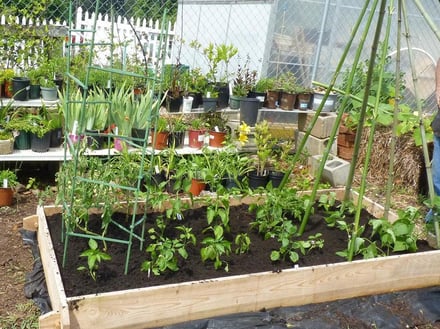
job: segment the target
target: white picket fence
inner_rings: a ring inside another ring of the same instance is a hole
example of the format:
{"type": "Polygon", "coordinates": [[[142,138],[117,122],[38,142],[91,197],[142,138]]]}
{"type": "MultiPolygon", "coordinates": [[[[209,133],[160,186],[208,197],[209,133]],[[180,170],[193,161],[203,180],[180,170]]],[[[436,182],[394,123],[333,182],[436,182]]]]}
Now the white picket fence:
{"type": "MultiPolygon", "coordinates": [[[[174,28],[170,22],[166,27],[162,28],[159,20],[154,21],[152,20],[131,18],[129,21],[126,17],[117,16],[113,22],[109,15],[98,14],[96,24],[95,43],[107,43],[112,39],[114,50],[113,56],[118,56],[123,63],[127,63],[127,61],[136,61],[141,63],[145,60],[148,64],[155,65],[157,61],[161,61],[163,50],[166,50],[165,55],[165,63],[171,63],[171,53],[174,37],[174,28]],[[165,32],[167,41],[165,49],[160,49],[161,39],[161,32],[165,32]]],[[[74,30],[92,30],[95,20],[95,13],[90,13],[78,7],[76,16],[74,30]]],[[[107,46],[97,46],[97,64],[103,65],[107,65],[110,54],[110,48],[107,46]]],[[[86,43],[92,39],[92,32],[79,32],[75,35],[86,43]]]]}
{"type": "MultiPolygon", "coordinates": [[[[109,15],[98,14],[96,23],[95,44],[113,42],[113,59],[116,56],[124,63],[135,60],[142,64],[145,60],[149,65],[154,65],[162,60],[163,49],[165,52],[165,63],[172,63],[171,57],[173,42],[175,38],[174,28],[170,22],[166,27],[162,28],[159,20],[153,22],[153,20],[131,18],[130,20],[124,17],[118,16],[113,21],[109,15]],[[161,38],[161,32],[164,32],[167,46],[160,50],[161,38]],[[113,33],[113,40],[111,36],[113,33]]],[[[77,8],[76,16],[72,23],[72,30],[82,30],[84,31],[71,33],[76,42],[90,43],[92,37],[92,32],[87,32],[92,30],[95,23],[95,13],[90,13],[79,8],[77,8]]],[[[49,34],[55,37],[67,37],[68,23],[42,20],[33,21],[24,17],[16,17],[12,19],[15,24],[19,24],[25,26],[48,26],[49,34]]],[[[96,46],[96,60],[95,64],[104,66],[108,65],[110,56],[110,46],[96,46]]],[[[0,25],[8,25],[9,18],[2,14],[0,17],[0,25]]],[[[0,66],[10,66],[9,63],[0,63],[0,66]]]]}

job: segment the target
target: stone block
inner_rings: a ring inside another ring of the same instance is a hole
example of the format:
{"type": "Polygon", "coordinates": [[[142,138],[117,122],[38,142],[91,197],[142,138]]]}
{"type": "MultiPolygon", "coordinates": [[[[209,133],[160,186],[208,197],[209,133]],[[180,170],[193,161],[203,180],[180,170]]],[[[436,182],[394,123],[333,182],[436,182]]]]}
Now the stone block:
{"type": "MultiPolygon", "coordinates": [[[[328,138],[335,123],[336,119],[336,113],[321,113],[311,131],[311,135],[320,138],[328,138]]],[[[312,120],[315,114],[309,113],[298,113],[298,129],[303,132],[306,132],[309,127],[312,120]]]]}
{"type": "MultiPolygon", "coordinates": [[[[329,138],[327,138],[321,139],[311,135],[309,135],[305,145],[304,150],[307,154],[311,156],[316,155],[322,155],[324,152],[329,142],[329,138]]],[[[305,133],[301,131],[297,132],[296,144],[296,148],[297,150],[301,142],[305,135],[305,133]]],[[[337,153],[337,144],[335,139],[330,150],[330,154],[332,154],[336,155],[337,153]]]]}
{"type": "MultiPolygon", "coordinates": [[[[347,181],[350,167],[350,162],[344,160],[330,155],[329,156],[325,164],[321,179],[322,182],[327,182],[333,186],[331,187],[345,186],[347,181]]],[[[315,155],[310,158],[310,171],[313,176],[317,174],[322,156],[320,155],[315,155]]]]}

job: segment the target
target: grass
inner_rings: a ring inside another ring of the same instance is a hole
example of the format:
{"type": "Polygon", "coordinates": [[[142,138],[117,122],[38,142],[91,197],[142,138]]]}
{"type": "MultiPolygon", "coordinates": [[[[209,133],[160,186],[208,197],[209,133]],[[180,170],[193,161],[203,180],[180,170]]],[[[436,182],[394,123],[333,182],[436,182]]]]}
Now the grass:
{"type": "Polygon", "coordinates": [[[40,311],[38,309],[34,304],[33,301],[28,301],[28,302],[16,305],[14,312],[5,316],[0,316],[0,329],[39,329],[39,324],[38,320],[40,315],[40,311]]]}

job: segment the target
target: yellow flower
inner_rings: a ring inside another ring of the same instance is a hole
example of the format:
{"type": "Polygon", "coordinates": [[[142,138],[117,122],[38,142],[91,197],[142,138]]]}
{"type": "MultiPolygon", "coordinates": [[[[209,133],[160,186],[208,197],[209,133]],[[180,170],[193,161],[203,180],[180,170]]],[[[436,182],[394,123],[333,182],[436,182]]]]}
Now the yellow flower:
{"type": "Polygon", "coordinates": [[[248,139],[248,138],[247,134],[244,134],[240,132],[239,137],[238,139],[241,144],[241,145],[245,145],[247,143],[248,139]]]}
{"type": "Polygon", "coordinates": [[[243,123],[239,126],[239,129],[240,133],[246,134],[246,135],[250,133],[250,128],[245,122],[241,122],[243,123]]]}

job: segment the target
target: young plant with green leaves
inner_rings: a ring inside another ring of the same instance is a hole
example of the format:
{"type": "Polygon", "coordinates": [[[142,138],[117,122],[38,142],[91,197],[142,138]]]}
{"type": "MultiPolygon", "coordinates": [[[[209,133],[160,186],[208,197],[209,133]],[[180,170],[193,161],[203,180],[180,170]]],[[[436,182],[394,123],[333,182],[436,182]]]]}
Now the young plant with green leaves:
{"type": "Polygon", "coordinates": [[[207,228],[202,232],[205,233],[209,231],[213,233],[213,236],[209,236],[203,239],[201,243],[203,246],[200,250],[201,258],[204,263],[208,260],[214,261],[214,267],[216,270],[220,268],[224,265],[224,269],[227,273],[229,270],[229,266],[227,262],[221,260],[221,256],[226,255],[226,256],[230,255],[231,251],[231,242],[226,239],[224,235],[224,228],[220,225],[206,227],[207,228]]]}
{"type": "Polygon", "coordinates": [[[83,266],[78,267],[79,271],[87,270],[91,278],[95,281],[97,280],[97,273],[99,266],[102,261],[107,261],[111,260],[111,256],[104,251],[100,250],[97,241],[93,239],[89,239],[88,244],[89,248],[80,254],[80,257],[87,257],[87,267],[83,266]]]}
{"type": "Polygon", "coordinates": [[[196,238],[192,231],[192,229],[185,226],[177,226],[176,228],[179,233],[179,237],[173,239],[166,236],[165,231],[167,227],[166,222],[161,216],[156,219],[156,225],[157,229],[153,227],[148,230],[151,241],[146,250],[150,257],[150,259],[143,262],[141,270],[148,272],[148,278],[151,272],[155,275],[160,275],[169,270],[174,272],[179,270],[178,261],[179,263],[179,256],[184,259],[188,258],[187,246],[190,244],[195,245],[196,243],[196,238]]]}

